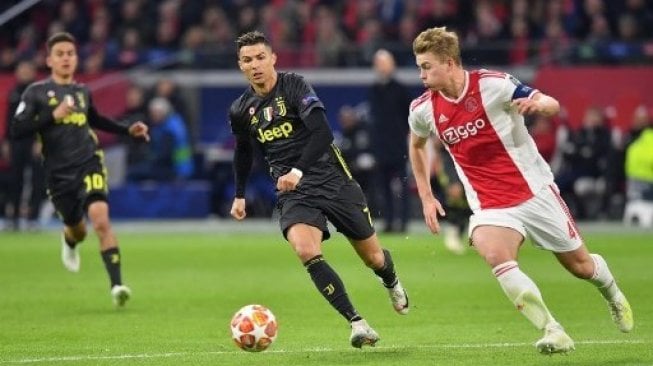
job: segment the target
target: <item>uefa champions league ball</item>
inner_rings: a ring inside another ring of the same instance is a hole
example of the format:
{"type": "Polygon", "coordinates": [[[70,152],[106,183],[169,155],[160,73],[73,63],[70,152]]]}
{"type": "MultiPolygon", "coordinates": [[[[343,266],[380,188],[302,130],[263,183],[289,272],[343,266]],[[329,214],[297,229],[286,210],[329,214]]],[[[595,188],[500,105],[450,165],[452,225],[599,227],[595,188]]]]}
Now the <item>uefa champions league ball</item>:
{"type": "Polygon", "coordinates": [[[253,352],[260,352],[265,350],[273,343],[277,336],[278,324],[274,315],[269,309],[261,305],[252,304],[244,306],[235,313],[231,321],[230,326],[232,337],[238,347],[244,351],[253,352]]]}

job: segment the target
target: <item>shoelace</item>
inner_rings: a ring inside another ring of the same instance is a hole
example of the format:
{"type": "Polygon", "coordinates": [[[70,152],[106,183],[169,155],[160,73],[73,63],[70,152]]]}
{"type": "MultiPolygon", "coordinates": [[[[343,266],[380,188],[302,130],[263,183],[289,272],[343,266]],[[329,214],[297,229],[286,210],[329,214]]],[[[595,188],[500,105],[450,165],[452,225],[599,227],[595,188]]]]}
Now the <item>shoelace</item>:
{"type": "Polygon", "coordinates": [[[400,300],[403,300],[404,296],[404,292],[403,289],[398,290],[393,288],[391,293],[391,297],[394,303],[400,300]]]}
{"type": "Polygon", "coordinates": [[[610,310],[613,318],[617,320],[621,320],[623,316],[624,307],[622,303],[618,302],[609,302],[610,310]]]}

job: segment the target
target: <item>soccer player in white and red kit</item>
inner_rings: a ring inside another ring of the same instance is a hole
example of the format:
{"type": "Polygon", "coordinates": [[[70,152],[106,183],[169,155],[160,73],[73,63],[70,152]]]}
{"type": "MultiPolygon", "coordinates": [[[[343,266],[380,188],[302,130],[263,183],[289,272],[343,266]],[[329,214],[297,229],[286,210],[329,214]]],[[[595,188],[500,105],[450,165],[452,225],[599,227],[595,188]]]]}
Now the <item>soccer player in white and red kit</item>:
{"type": "Polygon", "coordinates": [[[464,186],[468,202],[473,212],[469,226],[470,242],[490,266],[504,292],[513,303],[545,336],[534,344],[540,352],[547,354],[565,352],[574,349],[574,343],[547,309],[537,285],[519,268],[517,261],[518,250],[528,234],[537,247],[553,252],[561,264],[575,276],[587,280],[596,286],[608,303],[614,320],[621,331],[628,332],[633,328],[633,317],[629,303],[617,286],[605,260],[599,254],[590,254],[554,182],[550,168],[538,151],[525,126],[523,115],[537,113],[548,116],[559,113],[559,103],[553,98],[520,82],[509,74],[486,70],[466,70],[462,67],[459,44],[456,34],[442,27],[425,30],[414,41],[413,48],[421,79],[428,90],[411,104],[409,118],[411,133],[409,153],[427,226],[436,235],[440,229],[437,215],[445,216],[441,203],[432,195],[428,169],[427,140],[436,134],[453,158],[457,172],[464,186]]]}

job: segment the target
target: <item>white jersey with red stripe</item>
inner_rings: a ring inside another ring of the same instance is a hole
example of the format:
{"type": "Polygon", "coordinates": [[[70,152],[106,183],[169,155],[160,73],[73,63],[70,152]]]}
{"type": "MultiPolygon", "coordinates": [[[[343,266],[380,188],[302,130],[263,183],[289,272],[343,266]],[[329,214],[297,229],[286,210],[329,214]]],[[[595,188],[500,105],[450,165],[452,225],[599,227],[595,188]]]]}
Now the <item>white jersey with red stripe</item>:
{"type": "Polygon", "coordinates": [[[437,135],[453,158],[457,172],[464,186],[471,210],[512,207],[528,200],[547,185],[553,184],[553,175],[549,166],[539,153],[534,141],[528,133],[523,117],[510,105],[514,99],[532,96],[539,91],[521,83],[509,74],[482,69],[466,72],[464,88],[459,98],[455,100],[444,96],[441,92],[427,91],[411,103],[409,121],[412,132],[421,137],[427,138],[433,134],[437,135]]]}

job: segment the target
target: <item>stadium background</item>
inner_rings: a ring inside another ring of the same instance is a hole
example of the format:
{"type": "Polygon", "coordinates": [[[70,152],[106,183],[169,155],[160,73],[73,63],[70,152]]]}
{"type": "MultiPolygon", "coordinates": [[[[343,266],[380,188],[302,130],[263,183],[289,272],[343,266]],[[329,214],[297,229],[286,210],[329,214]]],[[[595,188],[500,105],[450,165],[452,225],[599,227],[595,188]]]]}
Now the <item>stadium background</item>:
{"type": "MultiPolygon", "coordinates": [[[[368,0],[352,1],[234,0],[230,1],[50,0],[42,1],[5,1],[1,6],[0,63],[0,100],[5,100],[15,81],[12,71],[19,60],[31,59],[45,77],[43,42],[55,30],[68,30],[79,39],[80,66],[78,79],[89,84],[101,111],[116,118],[125,117],[127,91],[135,85],[151,96],[153,87],[163,80],[171,80],[176,89],[174,103],[185,118],[190,133],[196,168],[191,179],[168,182],[128,182],[126,178],[128,145],[112,136],[100,134],[110,170],[112,214],[114,218],[183,218],[226,217],[233,193],[230,163],[233,144],[226,116],[229,103],[241,93],[246,83],[236,67],[234,37],[245,31],[258,28],[268,34],[279,57],[278,69],[298,71],[312,83],[326,106],[331,125],[338,132],[338,112],[344,105],[353,106],[365,120],[368,89],[376,78],[370,66],[373,52],[382,47],[393,52],[399,66],[398,77],[417,97],[422,89],[412,59],[411,40],[424,27],[445,25],[460,32],[465,67],[472,68],[479,66],[506,71],[560,99],[563,109],[561,117],[550,121],[553,127],[547,134],[556,139],[556,154],[561,154],[560,131],[578,131],[588,108],[599,107],[612,136],[614,157],[621,156],[635,110],[642,105],[650,113],[653,97],[647,90],[653,76],[653,3],[641,0],[614,1],[598,0],[456,0],[398,1],[368,0]]],[[[624,181],[622,163],[609,160],[616,168],[603,171],[605,181],[614,181],[607,193],[606,206],[586,219],[621,219],[624,203],[624,181]]],[[[269,216],[274,199],[271,183],[260,166],[253,175],[248,196],[254,216],[269,216]]],[[[0,102],[0,139],[5,139],[7,104],[0,102]]],[[[555,169],[564,170],[565,160],[552,160],[555,169]]],[[[412,204],[414,217],[419,219],[420,212],[417,201],[412,204]]]]}
{"type": "MultiPolygon", "coordinates": [[[[45,77],[43,42],[51,30],[69,29],[80,38],[80,79],[89,84],[102,111],[119,118],[125,114],[127,94],[134,84],[148,93],[162,80],[173,80],[187,115],[199,169],[190,181],[125,183],[125,157],[130,146],[110,136],[101,136],[110,162],[114,226],[119,237],[125,278],[135,295],[126,308],[114,311],[107,292],[106,275],[97,254],[97,239],[91,234],[81,247],[82,271],[73,275],[62,268],[59,257],[60,223],[51,219],[45,231],[0,232],[0,364],[131,365],[411,365],[652,365],[653,357],[653,303],[650,299],[653,255],[651,230],[620,225],[620,202],[615,213],[579,224],[587,244],[606,258],[635,311],[636,327],[630,335],[615,330],[604,303],[590,284],[574,280],[553,258],[527,244],[520,252],[520,265],[538,282],[552,311],[576,341],[576,351],[566,357],[541,357],[532,346],[541,333],[518,316],[498,288],[489,270],[472,250],[458,256],[445,250],[442,237],[428,234],[416,201],[409,233],[379,235],[385,247],[389,248],[411,297],[411,313],[404,318],[395,315],[382,288],[340,235],[334,235],[322,249],[346,282],[348,293],[383,337],[375,349],[353,350],[348,343],[349,330],[315,292],[279,232],[275,221],[265,215],[240,222],[221,217],[229,203],[231,145],[226,118],[226,106],[246,85],[235,65],[233,39],[240,31],[257,27],[271,34],[283,70],[298,70],[312,82],[327,105],[331,125],[338,131],[338,110],[349,104],[364,116],[368,90],[375,78],[368,58],[376,47],[388,47],[400,60],[399,78],[417,94],[421,89],[410,55],[410,39],[426,26],[447,25],[462,31],[466,67],[482,66],[507,71],[561,99],[566,113],[552,125],[578,131],[588,106],[597,104],[617,143],[629,133],[633,110],[642,104],[648,111],[653,105],[647,86],[653,81],[651,0],[532,0],[362,0],[358,1],[138,0],[4,0],[0,4],[0,138],[5,143],[6,98],[15,83],[13,72],[17,60],[32,59],[45,77]],[[262,354],[247,354],[234,347],[227,326],[235,310],[250,302],[270,306],[280,322],[280,334],[272,349],[262,354]],[[146,34],[140,47],[125,49],[121,34],[146,34]],[[172,39],[171,44],[157,42],[153,34],[160,23],[172,39]],[[619,32],[635,19],[637,33],[619,32]],[[13,6],[24,6],[23,11],[9,15],[13,6]],[[523,32],[511,36],[512,23],[523,32]]],[[[270,198],[270,183],[261,173],[259,188],[270,198]]],[[[620,186],[612,195],[624,195],[620,186]]]]}

